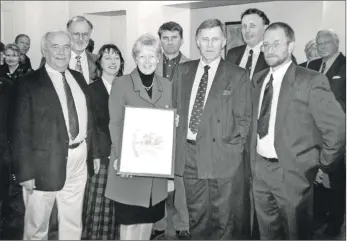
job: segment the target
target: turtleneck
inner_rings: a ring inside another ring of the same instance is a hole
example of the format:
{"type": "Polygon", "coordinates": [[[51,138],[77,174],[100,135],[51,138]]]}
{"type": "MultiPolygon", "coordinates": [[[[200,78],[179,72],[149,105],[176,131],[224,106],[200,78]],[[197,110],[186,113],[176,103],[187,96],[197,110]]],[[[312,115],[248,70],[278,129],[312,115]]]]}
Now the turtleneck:
{"type": "MultiPolygon", "coordinates": [[[[144,86],[145,87],[150,87],[152,85],[154,76],[155,73],[153,72],[152,74],[146,75],[142,73],[138,67],[137,68],[137,69],[139,73],[142,83],[144,86]]],[[[150,98],[152,98],[152,90],[153,86],[148,90],[146,90],[150,98]]]]}

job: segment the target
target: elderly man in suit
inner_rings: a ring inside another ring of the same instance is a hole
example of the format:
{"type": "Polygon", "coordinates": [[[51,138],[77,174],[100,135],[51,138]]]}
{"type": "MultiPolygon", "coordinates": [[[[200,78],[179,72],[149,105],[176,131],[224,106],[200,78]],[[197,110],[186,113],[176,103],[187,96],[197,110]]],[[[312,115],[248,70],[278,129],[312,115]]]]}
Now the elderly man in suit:
{"type": "Polygon", "coordinates": [[[248,72],[241,68],[221,59],[220,54],[226,43],[225,26],[217,19],[210,19],[203,22],[196,31],[196,42],[201,55],[199,60],[189,61],[178,66],[173,79],[173,106],[177,108],[177,112],[180,117],[180,123],[177,130],[175,175],[183,177],[189,214],[191,239],[243,239],[248,237],[249,227],[249,197],[248,166],[243,157],[244,146],[249,130],[251,118],[251,89],[248,72]]]}
{"type": "Polygon", "coordinates": [[[255,75],[253,79],[253,112],[251,140],[251,160],[253,183],[253,192],[261,239],[311,239],[312,200],[313,182],[319,167],[327,172],[335,162],[345,142],[345,116],[340,106],[334,97],[326,77],[318,73],[295,65],[291,60],[291,56],[295,43],[295,35],[293,29],[285,23],[277,22],[272,24],[265,30],[263,43],[265,59],[270,68],[255,75]]]}
{"type": "Polygon", "coordinates": [[[317,46],[316,41],[314,38],[306,43],[304,51],[307,59],[307,61],[300,64],[298,65],[305,68],[307,68],[310,62],[320,57],[318,54],[317,46]]]}
{"type": "Polygon", "coordinates": [[[91,133],[93,129],[93,119],[90,106],[90,101],[85,92],[87,86],[84,77],[78,72],[67,69],[70,60],[71,50],[71,38],[68,33],[61,31],[47,32],[43,38],[42,51],[46,59],[46,64],[37,70],[23,77],[18,83],[13,121],[13,130],[11,140],[12,157],[15,167],[16,178],[23,187],[23,194],[26,207],[24,225],[24,239],[47,239],[49,218],[54,202],[58,203],[59,229],[59,239],[68,239],[77,240],[81,238],[82,222],[82,204],[87,176],[87,166],[92,173],[93,163],[86,163],[88,150],[91,146],[91,133]]]}
{"type": "MultiPolygon", "coordinates": [[[[169,180],[168,185],[169,197],[168,195],[167,207],[170,207],[169,204],[173,204],[173,209],[168,212],[163,219],[153,225],[151,240],[160,239],[164,237],[167,226],[167,215],[171,216],[168,220],[172,219],[174,228],[176,232],[177,237],[182,240],[186,240],[190,239],[189,226],[189,218],[183,181],[182,177],[175,177],[174,181],[169,180]]],[[[158,35],[162,46],[163,53],[156,70],[156,74],[165,77],[171,81],[178,64],[188,61],[188,58],[180,52],[180,48],[184,42],[183,39],[183,29],[178,23],[170,21],[161,25],[158,31],[158,35]]]]}
{"type": "MultiPolygon", "coordinates": [[[[344,153],[342,152],[338,161],[338,163],[329,175],[323,172],[320,172],[321,179],[326,181],[318,181],[318,185],[315,186],[314,210],[315,228],[318,228],[327,221],[328,225],[324,232],[331,236],[337,236],[340,232],[341,226],[344,221],[345,206],[346,170],[344,153]]],[[[337,34],[333,30],[330,29],[326,30],[322,30],[317,33],[316,38],[318,53],[321,57],[309,63],[308,68],[318,71],[325,75],[329,81],[330,87],[336,98],[345,112],[346,110],[346,58],[339,50],[339,39],[337,34]]]]}

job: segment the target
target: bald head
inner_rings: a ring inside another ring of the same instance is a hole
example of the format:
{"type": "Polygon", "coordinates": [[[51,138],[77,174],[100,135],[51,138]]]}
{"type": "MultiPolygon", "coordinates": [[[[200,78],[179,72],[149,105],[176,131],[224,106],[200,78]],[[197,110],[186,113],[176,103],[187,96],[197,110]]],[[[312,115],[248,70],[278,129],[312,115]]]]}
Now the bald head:
{"type": "Polygon", "coordinates": [[[71,37],[67,32],[63,31],[51,31],[53,32],[48,32],[44,35],[41,46],[43,55],[46,59],[47,64],[52,68],[57,71],[62,72],[66,70],[68,66],[70,60],[71,54],[71,37]]]}

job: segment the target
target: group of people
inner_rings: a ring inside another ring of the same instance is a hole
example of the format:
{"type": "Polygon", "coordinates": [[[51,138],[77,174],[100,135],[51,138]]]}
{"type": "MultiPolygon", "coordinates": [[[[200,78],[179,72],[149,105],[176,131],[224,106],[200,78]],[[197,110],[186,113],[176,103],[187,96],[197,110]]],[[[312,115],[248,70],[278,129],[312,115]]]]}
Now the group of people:
{"type": "MultiPolygon", "coordinates": [[[[104,44],[96,55],[87,50],[94,25],[83,16],[75,16],[67,22],[66,31],[50,31],[43,36],[41,47],[43,57],[39,69],[32,71],[27,53],[31,41],[27,35],[19,35],[14,44],[7,44],[4,49],[5,63],[1,66],[0,87],[1,140],[0,147],[1,172],[10,180],[1,189],[2,215],[10,210],[12,200],[8,190],[16,190],[16,202],[21,202],[25,214],[20,217],[23,221],[23,239],[48,239],[50,233],[58,229],[58,239],[76,239],[139,240],[162,239],[167,230],[168,220],[172,220],[177,239],[312,239],[313,230],[327,224],[326,233],[333,236],[338,234],[344,219],[345,205],[345,97],[346,66],[345,57],[338,49],[339,39],[332,29],[319,31],[314,41],[310,41],[304,50],[309,61],[298,66],[294,60],[295,32],[288,24],[281,22],[271,23],[265,13],[252,7],[241,14],[243,45],[230,49],[224,60],[220,55],[226,44],[225,25],[219,19],[209,19],[202,22],[196,31],[195,37],[201,58],[191,61],[180,52],[183,42],[183,29],[178,23],[170,21],[160,25],[157,37],[149,33],[141,35],[132,46],[132,57],[137,67],[129,74],[124,74],[124,58],[119,48],[113,44],[104,44]],[[117,174],[121,148],[125,106],[156,108],[175,108],[177,112],[174,179],[117,174]],[[12,74],[25,68],[20,74],[12,74]]],[[[6,224],[2,222],[2,232],[6,234],[6,224]]]]}

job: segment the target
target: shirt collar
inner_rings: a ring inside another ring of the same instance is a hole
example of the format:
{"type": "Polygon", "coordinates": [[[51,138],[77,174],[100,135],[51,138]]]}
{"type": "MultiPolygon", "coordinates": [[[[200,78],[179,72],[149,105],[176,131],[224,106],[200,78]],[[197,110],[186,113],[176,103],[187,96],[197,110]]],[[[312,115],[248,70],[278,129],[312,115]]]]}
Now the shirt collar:
{"type": "Polygon", "coordinates": [[[199,68],[204,68],[204,66],[209,65],[211,69],[217,69],[218,66],[221,60],[221,59],[220,55],[219,57],[209,64],[206,64],[202,59],[202,57],[200,57],[199,68]]]}
{"type": "MultiPolygon", "coordinates": [[[[71,51],[71,59],[75,59],[77,57],[75,56],[79,56],[73,51],[71,51]]],[[[85,59],[86,57],[86,51],[85,50],[80,54],[81,58],[81,59],[85,59]]]]}
{"type": "Polygon", "coordinates": [[[327,65],[328,63],[329,65],[333,63],[336,59],[340,53],[341,52],[338,52],[334,54],[329,60],[325,61],[327,65]]]}
{"type": "Polygon", "coordinates": [[[272,74],[274,78],[276,78],[283,77],[290,65],[291,65],[292,61],[291,59],[290,61],[279,68],[275,71],[274,72],[272,66],[270,69],[270,74],[272,74]]]}
{"type": "Polygon", "coordinates": [[[168,61],[172,62],[176,62],[180,59],[181,55],[181,53],[179,50],[179,54],[174,58],[170,60],[165,54],[163,51],[163,54],[164,62],[170,62],[168,61]]]}
{"type": "MultiPolygon", "coordinates": [[[[60,72],[56,70],[55,70],[46,63],[45,66],[47,72],[57,75],[61,75],[61,72],[60,72]]],[[[63,71],[66,73],[67,70],[63,71]]]]}

